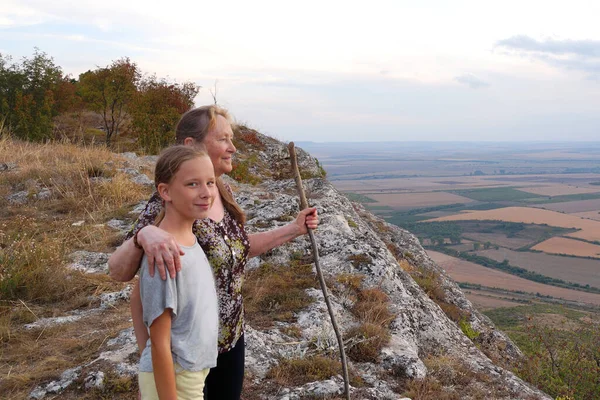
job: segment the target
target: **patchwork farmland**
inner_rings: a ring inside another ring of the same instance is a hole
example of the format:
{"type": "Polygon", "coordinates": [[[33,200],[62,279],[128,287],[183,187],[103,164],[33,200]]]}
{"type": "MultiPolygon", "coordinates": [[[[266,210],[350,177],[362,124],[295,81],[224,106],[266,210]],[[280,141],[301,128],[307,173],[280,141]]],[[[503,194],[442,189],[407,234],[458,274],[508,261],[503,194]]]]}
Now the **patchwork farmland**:
{"type": "Polygon", "coordinates": [[[437,252],[433,251],[428,251],[429,256],[448,273],[453,280],[460,283],[468,283],[489,288],[503,289],[507,291],[515,292],[515,296],[522,294],[528,294],[530,298],[538,299],[538,301],[543,301],[542,296],[548,296],[555,300],[565,300],[569,302],[582,303],[596,306],[600,306],[600,294],[589,293],[546,285],[520,278],[513,275],[483,267],[477,264],[466,261],[437,252]]]}
{"type": "MultiPolygon", "coordinates": [[[[361,145],[354,158],[348,150],[321,155],[317,149],[308,149],[320,158],[335,186],[389,222],[403,227],[417,235],[428,251],[460,255],[456,262],[480,261],[477,273],[496,277],[495,284],[502,281],[515,290],[539,285],[540,293],[561,293],[595,299],[600,286],[600,144],[572,145],[533,144],[523,145],[501,144],[405,144],[395,149],[392,143],[378,148],[361,145]],[[507,276],[515,279],[510,285],[507,276]]],[[[518,304],[520,300],[484,288],[476,290],[469,287],[470,294],[481,306],[518,304]]],[[[465,276],[474,272],[465,270],[465,276]]]]}

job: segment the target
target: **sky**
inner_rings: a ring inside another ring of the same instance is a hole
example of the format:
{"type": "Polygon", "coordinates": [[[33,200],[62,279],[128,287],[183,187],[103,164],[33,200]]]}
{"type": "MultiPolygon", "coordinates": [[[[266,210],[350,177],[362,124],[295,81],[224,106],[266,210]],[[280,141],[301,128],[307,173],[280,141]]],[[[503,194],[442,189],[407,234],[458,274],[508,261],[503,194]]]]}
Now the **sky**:
{"type": "Polygon", "coordinates": [[[63,0],[0,0],[0,53],[17,59],[32,55],[35,47],[53,57],[57,65],[73,76],[128,56],[144,71],[179,82],[192,81],[202,86],[195,105],[211,104],[215,85],[218,103],[229,109],[237,121],[282,140],[330,142],[343,141],[599,141],[600,133],[600,2],[594,1],[500,1],[306,0],[293,2],[260,0],[171,2],[148,0],[67,1],[63,0]]]}

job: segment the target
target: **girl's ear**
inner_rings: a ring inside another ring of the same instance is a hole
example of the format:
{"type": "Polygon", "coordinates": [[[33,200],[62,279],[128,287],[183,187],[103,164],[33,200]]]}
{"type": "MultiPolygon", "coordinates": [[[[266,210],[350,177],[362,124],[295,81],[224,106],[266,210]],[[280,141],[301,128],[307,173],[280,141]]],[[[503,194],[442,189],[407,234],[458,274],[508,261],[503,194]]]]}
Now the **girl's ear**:
{"type": "Polygon", "coordinates": [[[195,145],[196,140],[192,137],[186,137],[183,142],[183,144],[187,146],[191,146],[195,145]]]}
{"type": "Polygon", "coordinates": [[[166,202],[172,201],[171,200],[169,193],[169,189],[168,184],[162,183],[160,183],[157,188],[157,191],[161,198],[166,202]]]}

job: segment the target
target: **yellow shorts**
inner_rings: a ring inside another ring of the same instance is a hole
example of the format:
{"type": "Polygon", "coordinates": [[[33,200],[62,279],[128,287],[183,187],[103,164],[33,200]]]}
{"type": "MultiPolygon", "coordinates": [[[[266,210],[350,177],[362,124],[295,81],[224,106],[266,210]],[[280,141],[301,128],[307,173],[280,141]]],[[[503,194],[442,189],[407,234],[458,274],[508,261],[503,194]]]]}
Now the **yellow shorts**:
{"type": "MultiPolygon", "coordinates": [[[[205,369],[201,371],[195,372],[184,370],[180,365],[175,363],[177,400],[192,400],[203,399],[203,392],[205,380],[210,370],[211,369],[205,369]]],[[[159,400],[154,377],[154,373],[150,372],[139,372],[139,386],[142,400],[159,400]]]]}

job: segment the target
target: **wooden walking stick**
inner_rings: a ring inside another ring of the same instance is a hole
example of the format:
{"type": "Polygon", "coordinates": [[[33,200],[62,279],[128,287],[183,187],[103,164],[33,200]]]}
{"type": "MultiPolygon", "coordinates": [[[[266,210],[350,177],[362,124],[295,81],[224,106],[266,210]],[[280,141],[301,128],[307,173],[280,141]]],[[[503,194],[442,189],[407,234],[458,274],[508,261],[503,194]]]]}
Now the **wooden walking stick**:
{"type": "MultiPolygon", "coordinates": [[[[312,229],[308,228],[308,232],[312,247],[314,260],[316,268],[317,274],[334,330],[338,342],[343,372],[345,392],[345,396],[347,400],[350,400],[349,383],[348,371],[346,359],[342,337],[339,330],[329,298],[326,284],[320,267],[317,243],[312,229]]],[[[308,205],[304,190],[302,185],[302,181],[298,166],[294,143],[290,142],[288,146],[291,161],[292,171],[294,175],[297,188],[300,199],[300,210],[304,210],[308,205]]]]}

